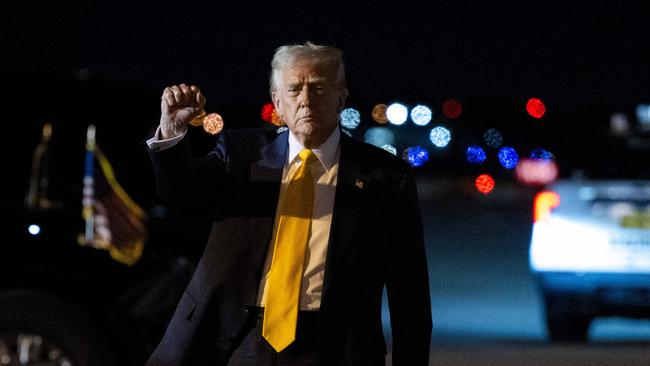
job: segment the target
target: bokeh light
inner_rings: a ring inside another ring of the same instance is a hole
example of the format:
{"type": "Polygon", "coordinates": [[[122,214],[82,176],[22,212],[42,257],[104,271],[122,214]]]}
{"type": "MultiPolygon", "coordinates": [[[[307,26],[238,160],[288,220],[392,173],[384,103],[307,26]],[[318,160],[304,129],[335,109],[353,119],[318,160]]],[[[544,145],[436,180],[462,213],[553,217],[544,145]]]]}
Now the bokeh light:
{"type": "Polygon", "coordinates": [[[216,113],[211,113],[206,115],[203,119],[203,127],[204,131],[210,134],[214,135],[218,134],[223,130],[224,124],[223,118],[220,114],[216,113]]]}
{"type": "Polygon", "coordinates": [[[401,125],[405,123],[408,117],[408,111],[407,107],[399,103],[394,103],[387,107],[386,111],[386,115],[389,122],[395,125],[401,125]]]}
{"type": "Polygon", "coordinates": [[[427,150],[420,146],[415,146],[405,149],[403,155],[403,159],[407,161],[411,166],[416,167],[420,167],[424,165],[428,160],[429,154],[427,150]]]}
{"type": "Polygon", "coordinates": [[[431,130],[430,135],[430,139],[433,144],[437,147],[441,148],[446,147],[449,143],[451,139],[451,133],[448,129],[441,126],[437,126],[431,130]]]}
{"type": "Polygon", "coordinates": [[[360,112],[353,108],[346,108],[341,112],[340,117],[342,127],[352,130],[357,128],[361,121],[361,117],[360,112]]]}
{"type": "Polygon", "coordinates": [[[378,147],[382,147],[384,145],[393,145],[395,140],[394,134],[388,128],[382,127],[373,127],[366,130],[363,138],[364,142],[371,144],[378,147]]]}
{"type": "Polygon", "coordinates": [[[477,145],[472,145],[467,148],[466,153],[466,158],[469,163],[474,164],[479,164],[483,163],[486,159],[486,154],[483,148],[477,145]]]}
{"type": "Polygon", "coordinates": [[[549,184],[557,178],[558,174],[558,169],[557,165],[553,160],[529,159],[522,159],[517,165],[515,172],[516,177],[522,184],[537,185],[542,185],[549,184]]]}
{"type": "Polygon", "coordinates": [[[650,104],[639,104],[636,108],[636,116],[639,123],[645,126],[647,126],[650,122],[650,104]]]}
{"type": "Polygon", "coordinates": [[[285,124],[281,117],[279,115],[276,109],[274,108],[272,112],[272,114],[271,123],[276,126],[284,126],[285,124]]]}
{"type": "Polygon", "coordinates": [[[556,207],[560,205],[561,201],[559,194],[555,192],[551,191],[542,191],[535,196],[533,205],[534,207],[533,222],[546,222],[550,218],[551,210],[556,207]]]}
{"type": "Polygon", "coordinates": [[[418,105],[411,110],[411,118],[414,123],[419,126],[425,126],[431,121],[432,117],[432,112],[430,108],[426,106],[422,105],[418,105]]]}
{"type": "Polygon", "coordinates": [[[386,145],[381,146],[381,148],[387,151],[396,156],[397,154],[397,149],[393,146],[389,144],[384,144],[386,145]]]}
{"type": "Polygon", "coordinates": [[[261,112],[261,118],[265,121],[271,123],[272,121],[272,117],[274,109],[275,109],[273,103],[267,103],[263,105],[261,112]]]}
{"type": "Polygon", "coordinates": [[[276,126],[283,126],[284,123],[278,114],[273,103],[265,103],[261,110],[261,117],[263,120],[276,126]]]}
{"type": "Polygon", "coordinates": [[[519,156],[514,148],[508,147],[502,147],[498,153],[498,159],[500,163],[503,167],[507,169],[511,169],[515,168],[519,160],[519,156]]]}
{"type": "Polygon", "coordinates": [[[488,174],[481,174],[476,178],[475,182],[475,186],[478,191],[484,194],[488,194],[489,193],[493,190],[495,186],[495,182],[493,178],[488,174]]]}
{"type": "Polygon", "coordinates": [[[380,124],[386,124],[388,121],[387,114],[386,116],[387,105],[383,104],[378,104],[373,107],[371,114],[374,121],[380,124]]]}
{"type": "Polygon", "coordinates": [[[28,232],[32,235],[38,235],[41,231],[40,225],[32,224],[28,226],[28,232]]]}
{"type": "Polygon", "coordinates": [[[486,131],[483,136],[484,141],[487,146],[491,148],[496,149],[500,147],[503,142],[503,135],[497,130],[493,128],[491,128],[486,131]]]}
{"type": "Polygon", "coordinates": [[[455,119],[459,117],[461,115],[462,111],[462,104],[458,101],[454,99],[448,99],[443,103],[442,110],[444,115],[451,119],[455,119]]]}
{"type": "Polygon", "coordinates": [[[538,119],[542,118],[546,111],[546,109],[545,105],[540,99],[536,98],[530,98],[527,103],[526,105],[526,109],[528,113],[528,114],[537,119],[538,119]]]}
{"type": "Polygon", "coordinates": [[[611,115],[610,118],[610,132],[614,135],[620,137],[626,136],[630,131],[630,124],[627,116],[623,113],[618,112],[611,115]]]}
{"type": "Polygon", "coordinates": [[[554,159],[554,155],[549,151],[546,150],[542,148],[536,148],[532,150],[530,154],[530,158],[534,160],[543,160],[547,161],[552,160],[554,159]]]}

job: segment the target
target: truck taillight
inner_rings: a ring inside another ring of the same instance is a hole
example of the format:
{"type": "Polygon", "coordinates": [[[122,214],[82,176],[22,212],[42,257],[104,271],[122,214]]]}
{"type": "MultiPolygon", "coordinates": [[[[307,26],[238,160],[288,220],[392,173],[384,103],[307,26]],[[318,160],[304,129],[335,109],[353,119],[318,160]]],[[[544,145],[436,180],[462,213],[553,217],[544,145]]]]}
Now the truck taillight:
{"type": "Polygon", "coordinates": [[[555,192],[551,191],[542,191],[535,196],[534,203],[534,222],[546,221],[550,218],[551,210],[556,207],[560,205],[560,199],[559,195],[555,192]]]}

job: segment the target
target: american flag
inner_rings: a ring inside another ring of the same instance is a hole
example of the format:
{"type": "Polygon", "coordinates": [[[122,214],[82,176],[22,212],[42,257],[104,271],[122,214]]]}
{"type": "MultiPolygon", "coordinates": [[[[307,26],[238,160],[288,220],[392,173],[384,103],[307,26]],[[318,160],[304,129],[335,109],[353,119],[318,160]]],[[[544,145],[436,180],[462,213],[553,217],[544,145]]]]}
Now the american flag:
{"type": "Polygon", "coordinates": [[[146,226],[146,215],[143,209],[133,201],[115,179],[113,168],[95,142],[95,126],[89,125],[87,132],[85,168],[83,183],[82,216],[85,222],[85,234],[80,236],[80,244],[89,246],[99,249],[108,250],[112,258],[127,265],[134,265],[141,257],[147,233],[146,226]]]}

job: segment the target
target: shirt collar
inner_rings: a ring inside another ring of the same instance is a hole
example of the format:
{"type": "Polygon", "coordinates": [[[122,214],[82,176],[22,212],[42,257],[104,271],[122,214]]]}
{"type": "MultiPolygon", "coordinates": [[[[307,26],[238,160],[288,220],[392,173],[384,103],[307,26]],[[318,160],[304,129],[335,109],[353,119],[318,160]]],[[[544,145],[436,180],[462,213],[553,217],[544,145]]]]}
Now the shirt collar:
{"type": "MultiPolygon", "coordinates": [[[[327,171],[333,167],[336,162],[337,153],[340,141],[340,131],[338,125],[325,142],[318,147],[313,149],[312,150],[327,171]]],[[[304,147],[293,134],[290,130],[289,132],[289,145],[288,160],[289,164],[293,163],[300,151],[304,149],[304,147]]]]}

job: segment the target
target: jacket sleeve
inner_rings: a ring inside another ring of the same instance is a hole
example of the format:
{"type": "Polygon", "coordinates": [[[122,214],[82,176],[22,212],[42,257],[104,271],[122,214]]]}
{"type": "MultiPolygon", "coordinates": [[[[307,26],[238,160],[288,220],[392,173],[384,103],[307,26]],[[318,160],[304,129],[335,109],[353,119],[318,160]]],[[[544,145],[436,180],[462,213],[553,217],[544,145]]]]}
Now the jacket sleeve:
{"type": "Polygon", "coordinates": [[[188,136],[184,137],[179,143],[172,147],[159,151],[148,150],[154,170],[157,192],[165,202],[182,207],[209,207],[217,200],[226,177],[228,166],[227,143],[226,134],[221,134],[213,150],[205,156],[200,158],[192,158],[192,154],[188,136]]]}
{"type": "Polygon", "coordinates": [[[423,235],[423,231],[416,184],[410,166],[408,171],[403,175],[399,186],[398,199],[394,212],[391,242],[389,244],[391,259],[388,267],[387,292],[393,339],[392,361],[394,366],[409,366],[428,365],[432,326],[427,263],[423,235]]]}

